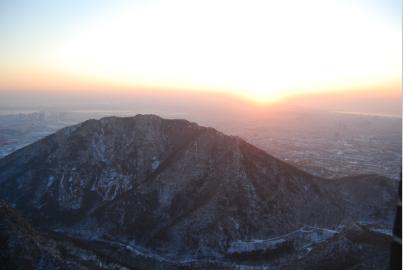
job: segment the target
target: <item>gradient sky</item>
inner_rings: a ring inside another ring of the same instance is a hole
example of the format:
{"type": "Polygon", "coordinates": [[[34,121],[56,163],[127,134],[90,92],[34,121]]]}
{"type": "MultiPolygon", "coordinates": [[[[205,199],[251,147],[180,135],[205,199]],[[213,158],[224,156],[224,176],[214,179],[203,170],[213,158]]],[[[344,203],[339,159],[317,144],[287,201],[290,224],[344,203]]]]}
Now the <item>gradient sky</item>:
{"type": "Polygon", "coordinates": [[[216,91],[234,94],[257,101],[270,101],[285,97],[315,92],[320,93],[339,91],[363,91],[368,89],[400,95],[402,50],[401,1],[369,0],[351,0],[213,1],[209,0],[199,1],[105,1],[1,0],[0,5],[0,91],[44,90],[59,91],[77,91],[129,89],[175,89],[216,91]]]}

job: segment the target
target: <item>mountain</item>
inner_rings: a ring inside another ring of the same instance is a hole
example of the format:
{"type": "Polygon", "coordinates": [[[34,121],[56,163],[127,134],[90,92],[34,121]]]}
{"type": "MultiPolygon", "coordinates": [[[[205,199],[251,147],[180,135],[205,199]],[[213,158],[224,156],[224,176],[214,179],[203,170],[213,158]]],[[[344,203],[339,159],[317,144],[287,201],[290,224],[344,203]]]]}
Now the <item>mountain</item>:
{"type": "Polygon", "coordinates": [[[0,197],[17,210],[39,230],[49,235],[85,242],[86,248],[98,253],[111,252],[110,259],[130,268],[151,269],[163,266],[172,268],[227,269],[247,267],[258,269],[262,264],[277,270],[297,262],[295,269],[312,269],[328,260],[326,253],[335,250],[342,256],[348,254],[353,257],[347,260],[347,266],[356,269],[369,269],[387,265],[389,233],[392,228],[397,190],[396,182],[380,176],[361,176],[332,180],[315,177],[277,159],[239,138],[225,135],[211,128],[206,128],[184,120],[166,120],[154,115],[139,115],[125,118],[110,117],[99,120],[90,120],[61,130],[0,160],[0,197]],[[366,239],[383,239],[377,242],[366,239]]]}
{"type": "Polygon", "coordinates": [[[51,269],[81,270],[94,269],[111,269],[115,270],[122,269],[132,269],[115,259],[111,259],[107,254],[96,252],[86,246],[85,242],[60,235],[39,232],[33,228],[24,218],[20,216],[16,210],[8,205],[4,202],[0,202],[0,260],[2,269],[6,270],[19,269],[23,270],[28,269],[38,269],[42,270],[51,269]]]}

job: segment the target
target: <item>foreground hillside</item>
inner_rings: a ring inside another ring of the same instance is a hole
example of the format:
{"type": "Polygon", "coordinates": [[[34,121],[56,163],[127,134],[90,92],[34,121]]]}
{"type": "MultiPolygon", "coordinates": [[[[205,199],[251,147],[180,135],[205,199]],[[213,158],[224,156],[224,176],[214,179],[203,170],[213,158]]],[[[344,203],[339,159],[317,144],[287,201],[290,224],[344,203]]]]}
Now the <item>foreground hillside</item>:
{"type": "MultiPolygon", "coordinates": [[[[134,117],[122,118],[112,117],[89,121],[63,129],[0,160],[0,197],[19,212],[41,232],[36,233],[57,243],[68,241],[81,244],[95,259],[87,265],[101,267],[99,262],[107,253],[108,260],[121,267],[148,269],[163,266],[172,268],[229,269],[246,267],[260,269],[264,266],[273,269],[320,269],[324,267],[338,269],[387,269],[389,235],[393,222],[396,193],[396,182],[380,176],[361,176],[332,180],[315,177],[277,159],[237,137],[232,137],[184,120],[166,120],[153,115],[138,115],[134,117]]],[[[72,243],[66,254],[86,253],[72,243]]],[[[55,253],[60,253],[56,244],[55,253]]],[[[2,248],[10,244],[6,241],[2,248]]],[[[34,263],[33,269],[40,267],[34,263]]]]}

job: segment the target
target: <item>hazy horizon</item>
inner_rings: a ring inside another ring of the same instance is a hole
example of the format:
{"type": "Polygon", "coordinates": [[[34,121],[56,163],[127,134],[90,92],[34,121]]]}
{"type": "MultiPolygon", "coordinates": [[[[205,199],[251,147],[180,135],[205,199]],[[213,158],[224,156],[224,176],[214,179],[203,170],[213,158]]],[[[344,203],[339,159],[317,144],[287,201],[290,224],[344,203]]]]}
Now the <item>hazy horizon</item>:
{"type": "Polygon", "coordinates": [[[74,91],[70,92],[24,91],[19,92],[11,91],[0,92],[0,111],[37,111],[42,110],[65,111],[81,111],[85,110],[110,111],[141,111],[145,109],[156,114],[162,110],[191,112],[203,110],[207,112],[212,109],[219,111],[235,112],[240,113],[246,112],[262,113],[269,110],[278,110],[299,111],[310,110],[328,112],[337,112],[371,114],[401,116],[401,97],[400,93],[385,94],[374,91],[351,93],[339,92],[298,95],[271,103],[260,103],[242,98],[238,96],[225,93],[173,91],[165,91],[161,90],[151,91],[144,90],[140,91],[102,92],[80,92],[74,91]]]}
{"type": "Polygon", "coordinates": [[[223,109],[280,107],[401,115],[401,4],[397,1],[314,1],[247,1],[198,2],[182,1],[57,1],[22,1],[4,1],[0,4],[1,16],[0,32],[2,39],[0,52],[0,106],[4,108],[52,108],[99,109],[113,107],[123,110],[131,106],[154,106],[153,101],[166,107],[188,102],[190,107],[201,106],[198,102],[222,103],[223,109]]]}

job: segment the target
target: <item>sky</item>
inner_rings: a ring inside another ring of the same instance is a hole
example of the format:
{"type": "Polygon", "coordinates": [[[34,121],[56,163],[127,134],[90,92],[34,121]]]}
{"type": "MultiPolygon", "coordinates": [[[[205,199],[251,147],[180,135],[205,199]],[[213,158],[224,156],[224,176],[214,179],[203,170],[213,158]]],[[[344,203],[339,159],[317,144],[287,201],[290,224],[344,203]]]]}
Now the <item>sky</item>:
{"type": "Polygon", "coordinates": [[[275,102],[313,94],[337,96],[342,100],[359,96],[385,97],[400,110],[400,100],[402,65],[402,43],[401,2],[380,0],[347,0],[217,1],[207,0],[135,1],[71,0],[67,1],[35,0],[0,0],[0,94],[5,93],[77,93],[133,91],[192,91],[209,93],[216,92],[237,96],[259,103],[275,102]]]}

